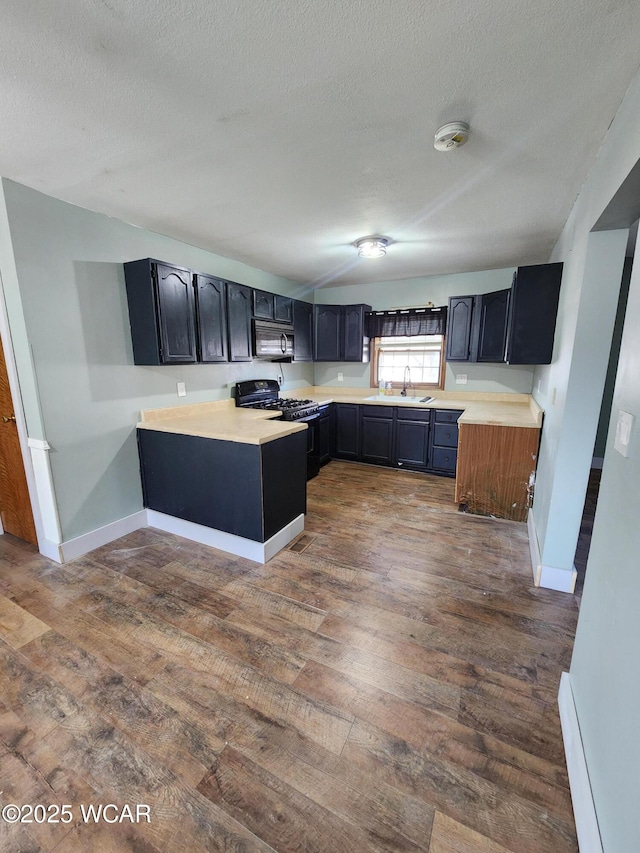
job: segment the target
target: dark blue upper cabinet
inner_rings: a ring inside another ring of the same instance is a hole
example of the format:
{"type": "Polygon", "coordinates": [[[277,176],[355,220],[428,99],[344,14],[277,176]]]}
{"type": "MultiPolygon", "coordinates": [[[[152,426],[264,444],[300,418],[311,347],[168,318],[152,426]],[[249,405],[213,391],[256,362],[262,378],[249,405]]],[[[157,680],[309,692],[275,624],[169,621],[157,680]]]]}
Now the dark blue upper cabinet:
{"type": "Polygon", "coordinates": [[[144,365],[155,365],[177,363],[193,363],[197,361],[195,302],[191,270],[149,259],[142,259],[124,264],[125,279],[133,345],[134,363],[144,365]]]}

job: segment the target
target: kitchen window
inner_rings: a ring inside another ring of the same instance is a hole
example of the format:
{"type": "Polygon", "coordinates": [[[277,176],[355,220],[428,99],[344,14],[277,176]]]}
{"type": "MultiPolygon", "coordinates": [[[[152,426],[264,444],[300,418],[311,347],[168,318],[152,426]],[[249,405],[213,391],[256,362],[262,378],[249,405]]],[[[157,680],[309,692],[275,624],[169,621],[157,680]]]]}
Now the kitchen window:
{"type": "Polygon", "coordinates": [[[408,337],[394,336],[373,338],[374,357],[372,361],[372,386],[377,387],[382,382],[391,382],[393,388],[411,387],[429,388],[441,388],[444,369],[444,335],[417,335],[408,337]]]}

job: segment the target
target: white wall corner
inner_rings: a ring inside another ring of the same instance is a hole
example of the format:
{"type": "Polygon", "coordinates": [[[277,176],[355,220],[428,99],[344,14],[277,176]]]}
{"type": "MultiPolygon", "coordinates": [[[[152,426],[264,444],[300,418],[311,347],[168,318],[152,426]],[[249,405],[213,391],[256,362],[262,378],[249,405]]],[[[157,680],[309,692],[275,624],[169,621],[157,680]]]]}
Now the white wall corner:
{"type": "Polygon", "coordinates": [[[51,546],[57,548],[62,539],[49,456],[50,445],[46,441],[32,438],[28,438],[27,443],[32,464],[33,478],[40,518],[40,527],[38,540],[40,553],[50,558],[59,560],[59,556],[55,557],[51,556],[51,546]]]}
{"type": "Polygon", "coordinates": [[[540,587],[568,593],[574,592],[577,575],[575,565],[572,570],[567,570],[546,566],[542,562],[533,512],[529,510],[527,521],[527,527],[534,585],[540,587]]]}
{"type": "Polygon", "coordinates": [[[577,834],[580,853],[603,853],[602,844],[588,771],[571,684],[570,673],[564,672],[561,677],[558,699],[562,732],[577,834]]]}
{"type": "Polygon", "coordinates": [[[545,588],[567,593],[574,593],[577,575],[575,567],[570,570],[561,569],[544,565],[541,566],[540,581],[539,586],[545,588]]]}
{"type": "Polygon", "coordinates": [[[147,526],[147,510],[141,510],[137,512],[60,544],[60,551],[63,563],[75,559],[134,531],[147,526]]]}
{"type": "Polygon", "coordinates": [[[540,586],[540,581],[542,569],[541,557],[539,547],[538,539],[532,510],[530,509],[528,513],[527,522],[527,527],[534,584],[536,587],[540,586]]]}

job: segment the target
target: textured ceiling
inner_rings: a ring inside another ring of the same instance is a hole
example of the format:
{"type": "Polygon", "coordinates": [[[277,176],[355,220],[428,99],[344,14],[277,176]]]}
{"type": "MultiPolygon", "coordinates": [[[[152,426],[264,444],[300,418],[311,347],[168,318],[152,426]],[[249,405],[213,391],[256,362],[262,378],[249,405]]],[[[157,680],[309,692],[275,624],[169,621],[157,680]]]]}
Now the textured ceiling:
{"type": "Polygon", "coordinates": [[[387,280],[546,261],[640,60],[640,4],[635,0],[429,0],[173,0],[33,0],[3,0],[0,36],[0,84],[1,114],[0,174],[54,196],[313,286],[387,280]],[[431,145],[437,126],[456,119],[468,121],[473,129],[467,146],[445,155],[431,145]],[[396,241],[381,261],[357,259],[351,242],[374,232],[396,241]]]}

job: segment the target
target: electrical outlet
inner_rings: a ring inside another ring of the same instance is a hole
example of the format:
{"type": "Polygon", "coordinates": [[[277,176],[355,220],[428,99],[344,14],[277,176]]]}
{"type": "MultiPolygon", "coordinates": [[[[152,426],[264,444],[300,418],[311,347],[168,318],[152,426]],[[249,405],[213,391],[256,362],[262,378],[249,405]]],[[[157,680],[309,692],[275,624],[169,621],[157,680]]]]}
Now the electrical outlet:
{"type": "Polygon", "coordinates": [[[278,374],[277,377],[277,381],[280,386],[282,386],[284,381],[283,375],[282,374],[278,374]]]}
{"type": "Polygon", "coordinates": [[[344,374],[341,372],[339,372],[337,377],[337,381],[339,382],[343,382],[344,380],[344,374]]]}
{"type": "Polygon", "coordinates": [[[615,450],[625,457],[629,457],[629,445],[635,417],[631,414],[619,409],[616,427],[614,445],[615,450]]]}
{"type": "Polygon", "coordinates": [[[177,382],[177,393],[178,397],[185,397],[187,393],[186,390],[186,383],[182,382],[177,382]]]}
{"type": "Polygon", "coordinates": [[[456,374],[456,384],[467,384],[467,374],[456,374]]]}

